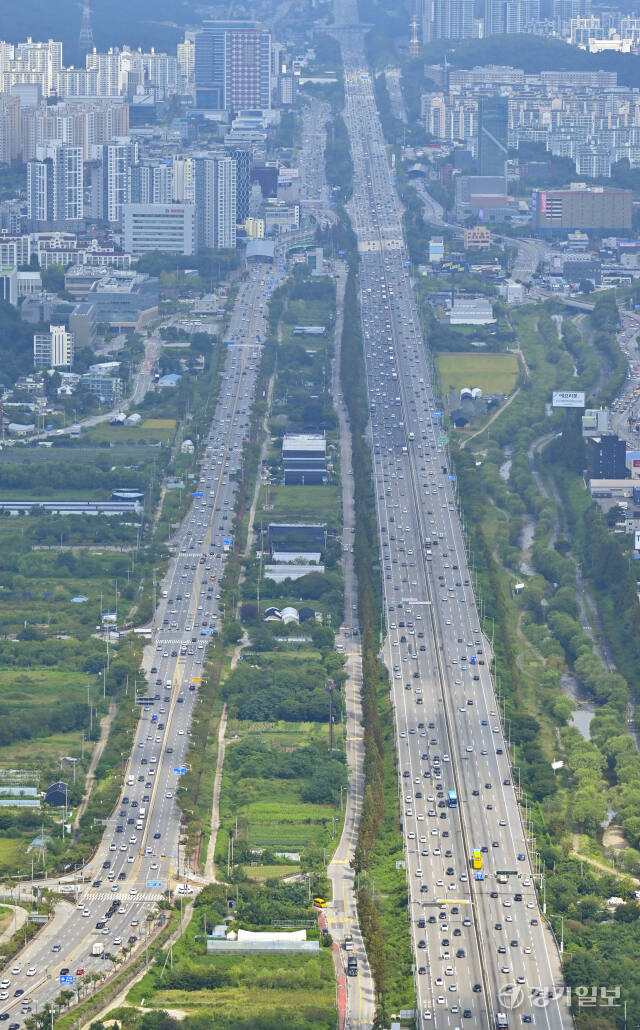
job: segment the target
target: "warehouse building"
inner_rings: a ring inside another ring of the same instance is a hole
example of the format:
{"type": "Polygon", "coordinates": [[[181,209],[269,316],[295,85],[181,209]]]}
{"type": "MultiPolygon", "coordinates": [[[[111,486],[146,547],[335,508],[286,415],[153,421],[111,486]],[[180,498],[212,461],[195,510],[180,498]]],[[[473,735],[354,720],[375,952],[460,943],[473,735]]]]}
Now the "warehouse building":
{"type": "Polygon", "coordinates": [[[326,440],[322,434],[288,434],[283,437],[282,454],[284,473],[284,480],[286,485],[320,485],[326,483],[326,440]]]}
{"type": "Polygon", "coordinates": [[[632,222],[632,190],[598,186],[588,187],[583,183],[572,183],[568,188],[551,190],[534,190],[532,202],[532,221],[534,230],[545,232],[561,232],[577,229],[587,230],[602,229],[630,229],[632,222]]]}

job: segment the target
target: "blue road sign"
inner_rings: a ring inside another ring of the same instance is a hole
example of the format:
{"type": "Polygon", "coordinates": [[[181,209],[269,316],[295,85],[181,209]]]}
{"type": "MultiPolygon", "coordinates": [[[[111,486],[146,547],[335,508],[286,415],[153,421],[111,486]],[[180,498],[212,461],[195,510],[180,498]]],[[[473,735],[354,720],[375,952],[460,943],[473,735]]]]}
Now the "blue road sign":
{"type": "Polygon", "coordinates": [[[227,340],[226,342],[225,340],[225,345],[229,346],[234,345],[235,341],[231,340],[227,340]]]}
{"type": "Polygon", "coordinates": [[[177,775],[181,775],[186,774],[187,770],[186,766],[182,766],[178,767],[174,767],[173,772],[177,775]]]}
{"type": "Polygon", "coordinates": [[[345,253],[345,251],[343,250],[339,250],[338,252],[339,256],[343,256],[345,253]]]}
{"type": "Polygon", "coordinates": [[[61,985],[66,984],[73,985],[74,981],[74,975],[62,975],[58,978],[61,985]]]}
{"type": "Polygon", "coordinates": [[[201,492],[195,492],[191,494],[192,497],[197,498],[201,498],[203,495],[203,493],[201,492]]]}
{"type": "Polygon", "coordinates": [[[146,884],[147,887],[162,887],[162,881],[147,881],[146,884]]]}
{"type": "Polygon", "coordinates": [[[403,263],[404,267],[410,267],[411,263],[409,260],[404,260],[403,263]]]}
{"type": "Polygon", "coordinates": [[[453,475],[448,475],[448,479],[450,482],[454,482],[455,480],[455,476],[453,475]]]}
{"type": "Polygon", "coordinates": [[[441,418],[443,416],[442,415],[441,411],[434,411],[433,413],[433,417],[437,419],[441,418]]]}
{"type": "Polygon", "coordinates": [[[222,540],[224,546],[231,546],[232,542],[232,538],[223,538],[223,542],[222,540]]]}

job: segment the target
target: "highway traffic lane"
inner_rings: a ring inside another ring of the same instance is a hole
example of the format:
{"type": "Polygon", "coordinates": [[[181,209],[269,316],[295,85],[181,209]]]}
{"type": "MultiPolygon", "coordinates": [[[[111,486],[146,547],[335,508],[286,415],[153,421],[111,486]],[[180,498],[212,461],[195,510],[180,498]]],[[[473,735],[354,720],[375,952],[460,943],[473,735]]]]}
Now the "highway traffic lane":
{"type": "MultiPolygon", "coordinates": [[[[384,584],[386,590],[386,583],[384,580],[384,584]]],[[[399,587],[396,587],[396,591],[398,588],[399,587]]]]}
{"type": "MultiPolygon", "coordinates": [[[[51,952],[51,957],[56,956],[56,961],[49,964],[53,967],[71,967],[76,965],[76,955],[88,946],[95,933],[95,927],[88,929],[87,923],[93,923],[93,912],[86,922],[81,913],[76,907],[65,922],[64,935],[65,952],[51,952]]],[[[167,831],[172,831],[176,836],[178,829],[178,813],[176,804],[168,806],[166,795],[159,806],[151,801],[144,833],[146,838],[154,820],[167,831]]],[[[52,937],[60,933],[59,926],[45,927],[43,932],[36,940],[21,956],[21,961],[25,969],[47,959],[52,937]]],[[[140,897],[125,895],[131,899],[124,914],[116,913],[110,922],[110,936],[122,936],[123,940],[130,935],[127,924],[131,919],[131,911],[147,911],[149,907],[140,897]]],[[[172,712],[165,719],[166,724],[162,741],[158,744],[158,748],[162,747],[162,760],[157,764],[157,770],[152,777],[148,777],[149,781],[153,780],[156,795],[168,784],[167,776],[171,775],[171,764],[167,759],[164,749],[172,723],[172,712]]],[[[92,867],[101,868],[102,862],[107,860],[104,856],[115,854],[109,850],[117,817],[113,817],[109,822],[105,835],[92,862],[92,867]]],[[[52,980],[42,986],[40,990],[34,991],[32,983],[27,983],[30,995],[38,995],[37,1002],[42,1005],[45,1000],[51,1000],[58,992],[57,980],[52,980]]],[[[141,757],[137,753],[139,749],[135,748],[129,760],[129,770],[140,776],[145,768],[145,777],[151,770],[140,765],[141,757]]],[[[143,857],[139,855],[137,872],[135,881],[128,875],[125,889],[131,890],[131,883],[147,884],[144,880],[146,873],[141,874],[142,863],[149,862],[150,856],[143,857]]],[[[94,903],[98,907],[105,902],[104,897],[96,897],[96,892],[90,889],[83,891],[82,897],[93,907],[94,903]]],[[[90,956],[82,958],[82,967],[88,970],[99,968],[101,963],[90,956]]],[[[174,559],[166,582],[173,587],[177,581],[177,559],[174,559]]],[[[168,676],[169,660],[163,657],[158,667],[164,680],[168,676]]],[[[176,723],[176,729],[180,728],[188,717],[189,702],[181,709],[181,720],[176,723]]],[[[186,621],[184,608],[176,626],[183,634],[186,621]]],[[[194,662],[185,664],[184,674],[190,673],[200,661],[194,657],[194,662]]],[[[136,732],[136,742],[146,720],[144,715],[136,732]]],[[[178,744],[178,757],[183,747],[186,751],[186,739],[183,744],[178,744]]],[[[116,892],[108,891],[106,897],[111,898],[119,896],[116,892]]],[[[193,585],[198,586],[199,563],[193,585]]],[[[120,856],[118,869],[122,870],[125,864],[120,856]]],[[[241,396],[248,400],[246,384],[241,396]]],[[[184,736],[176,737],[176,743],[187,737],[185,732],[184,736]]],[[[211,436],[212,441],[217,438],[214,424],[214,431],[211,436]]],[[[240,424],[246,430],[246,420],[242,419],[240,424]]],[[[194,520],[187,517],[186,525],[192,524],[194,520]]],[[[187,693],[185,700],[191,701],[191,695],[187,693]]],[[[227,464],[227,476],[229,473],[228,463],[223,462],[223,466],[227,464]]],[[[211,522],[216,509],[212,508],[211,522]]],[[[176,706],[178,693],[173,697],[176,706]]],[[[123,796],[126,790],[132,788],[124,787],[123,796]]],[[[241,383],[241,373],[237,380],[241,383]]],[[[194,588],[194,597],[198,596],[194,588]]],[[[123,853],[117,851],[118,857],[123,853]]],[[[232,367],[235,359],[231,359],[232,367]]],[[[161,861],[169,862],[169,858],[161,861]]],[[[154,745],[156,744],[154,731],[154,745]]]]}

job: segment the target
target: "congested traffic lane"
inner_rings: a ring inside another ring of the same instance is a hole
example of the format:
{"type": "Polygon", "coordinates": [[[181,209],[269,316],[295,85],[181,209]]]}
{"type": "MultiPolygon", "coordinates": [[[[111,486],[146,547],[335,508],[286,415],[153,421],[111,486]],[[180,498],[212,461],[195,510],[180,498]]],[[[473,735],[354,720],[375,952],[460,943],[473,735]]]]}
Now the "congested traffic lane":
{"type": "Polygon", "coordinates": [[[152,628],[152,641],[145,650],[146,685],[136,691],[145,697],[131,755],[123,757],[123,788],[117,808],[106,820],[104,838],[79,878],[63,885],[70,902],[21,954],[19,961],[3,974],[9,985],[0,989],[0,1021],[19,1027],[23,1018],[54,1000],[64,986],[76,992],[87,973],[111,971],[112,965],[104,956],[142,945],[160,899],[177,892],[190,893],[183,856],[180,852],[180,817],[176,799],[181,772],[187,760],[190,719],[198,694],[210,631],[220,623],[218,583],[224,567],[238,476],[266,323],[267,296],[285,271],[274,265],[252,273],[240,286],[229,324],[229,342],[217,405],[206,444],[193,504],[173,540],[175,554],[160,588],[161,600],[152,628]],[[91,955],[94,943],[103,944],[102,956],[91,955]]]}
{"type": "Polygon", "coordinates": [[[434,398],[428,356],[423,346],[410,283],[394,193],[368,71],[362,59],[361,36],[342,34],[347,98],[346,114],[355,169],[352,219],[359,243],[362,317],[388,632],[386,647],[395,715],[418,1001],[422,1023],[455,1026],[464,1018],[483,1026],[495,1025],[496,1015],[524,990],[524,1001],[511,1012],[511,1020],[551,1027],[571,1024],[570,1016],[554,995],[561,984],[560,962],[541,920],[490,673],[487,641],[481,635],[448,458],[434,398]],[[471,857],[478,848],[484,879],[476,881],[471,857]],[[449,790],[457,794],[449,808],[449,790]]]}

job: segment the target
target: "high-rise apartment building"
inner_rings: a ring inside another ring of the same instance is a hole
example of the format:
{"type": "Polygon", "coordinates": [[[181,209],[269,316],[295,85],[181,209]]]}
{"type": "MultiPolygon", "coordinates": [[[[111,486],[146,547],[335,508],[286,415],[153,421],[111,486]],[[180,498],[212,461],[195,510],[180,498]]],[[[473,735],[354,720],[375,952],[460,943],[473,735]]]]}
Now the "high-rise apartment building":
{"type": "Polygon", "coordinates": [[[57,78],[62,69],[62,42],[56,41],[50,39],[46,42],[35,42],[29,37],[26,42],[17,44],[15,48],[15,63],[25,71],[35,72],[39,77],[42,83],[44,97],[48,96],[55,92],[57,85],[57,78]]]}
{"type": "Polygon", "coordinates": [[[138,204],[170,204],[172,200],[172,169],[170,165],[162,164],[139,163],[131,165],[130,174],[130,202],[138,204]]]}
{"type": "Polygon", "coordinates": [[[19,161],[22,153],[20,130],[20,110],[21,106],[19,97],[4,94],[0,94],[0,164],[6,164],[11,165],[19,161]]]}
{"type": "Polygon", "coordinates": [[[83,175],[83,153],[81,147],[69,146],[53,143],[37,148],[37,157],[27,164],[27,212],[29,220],[34,228],[50,225],[61,226],[82,221],[84,216],[83,175]]]}
{"type": "Polygon", "coordinates": [[[258,23],[249,21],[206,21],[196,36],[194,69],[196,88],[196,107],[216,110],[269,109],[271,104],[271,33],[258,23]]]}
{"type": "Polygon", "coordinates": [[[503,34],[525,33],[534,23],[540,20],[540,0],[485,0],[484,11],[484,36],[503,34]]]}
{"type": "Polygon", "coordinates": [[[185,38],[184,42],[177,45],[177,63],[179,72],[182,77],[184,83],[190,82],[193,77],[195,62],[195,41],[189,38],[185,38]]]}
{"type": "Polygon", "coordinates": [[[591,12],[591,0],[552,0],[552,16],[554,20],[560,27],[565,26],[570,26],[571,19],[579,17],[587,17],[591,12]]]}
{"type": "Polygon", "coordinates": [[[54,193],[53,180],[53,163],[50,159],[42,161],[30,161],[27,165],[27,215],[32,226],[54,223],[53,209],[53,197],[54,193]]]}
{"type": "Polygon", "coordinates": [[[50,325],[49,332],[37,333],[33,336],[34,356],[34,366],[40,368],[69,368],[73,365],[74,349],[74,343],[73,334],[68,331],[64,325],[50,325]]]}
{"type": "Polygon", "coordinates": [[[123,204],[130,202],[131,196],[131,169],[137,162],[137,145],[127,137],[111,140],[102,147],[100,194],[102,199],[97,208],[97,217],[112,223],[120,223],[123,204]]]}
{"type": "Polygon", "coordinates": [[[174,156],[172,174],[172,200],[176,202],[193,203],[195,198],[195,162],[193,158],[189,157],[174,156]]]}
{"type": "Polygon", "coordinates": [[[195,157],[195,199],[197,216],[197,243],[199,248],[214,249],[234,248],[236,244],[236,202],[237,175],[236,162],[229,156],[208,154],[195,157]]]}
{"type": "Polygon", "coordinates": [[[478,140],[477,153],[479,172],[480,176],[506,176],[508,125],[508,100],[502,97],[492,96],[479,96],[478,101],[478,140]]]}
{"type": "Polygon", "coordinates": [[[437,39],[462,39],[473,38],[475,34],[474,17],[474,5],[473,0],[434,0],[433,7],[433,27],[432,38],[437,39]]]}

